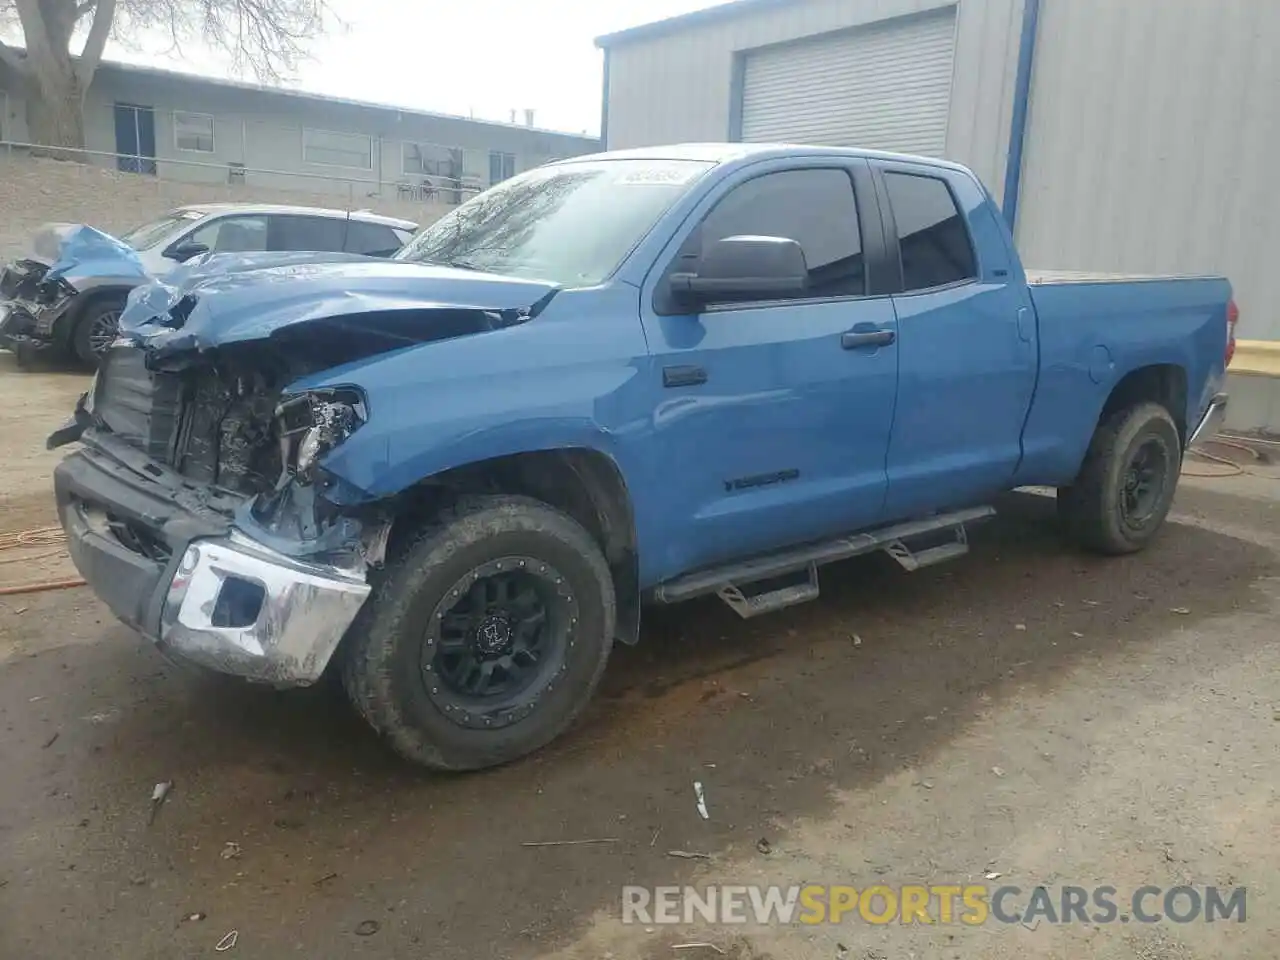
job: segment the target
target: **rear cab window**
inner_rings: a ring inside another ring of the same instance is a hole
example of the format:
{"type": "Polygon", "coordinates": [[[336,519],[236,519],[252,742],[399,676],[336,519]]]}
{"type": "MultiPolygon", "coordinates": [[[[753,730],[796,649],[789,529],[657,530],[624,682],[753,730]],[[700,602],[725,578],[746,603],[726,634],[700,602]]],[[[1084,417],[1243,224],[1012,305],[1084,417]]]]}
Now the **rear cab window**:
{"type": "Polygon", "coordinates": [[[885,171],[884,177],[895,222],[903,272],[903,292],[933,289],[976,279],[978,274],[976,257],[964,218],[946,182],[941,177],[885,171]]]}

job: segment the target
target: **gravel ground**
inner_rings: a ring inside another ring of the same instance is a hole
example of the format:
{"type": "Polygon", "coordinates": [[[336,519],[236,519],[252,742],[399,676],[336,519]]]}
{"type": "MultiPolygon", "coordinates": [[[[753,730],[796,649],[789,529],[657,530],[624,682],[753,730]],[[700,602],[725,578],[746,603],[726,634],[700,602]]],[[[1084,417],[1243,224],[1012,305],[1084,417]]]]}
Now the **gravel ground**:
{"type": "MultiPolygon", "coordinates": [[[[1280,753],[1280,484],[1261,468],[1241,477],[1186,481],[1168,530],[1147,554],[1109,562],[1068,551],[1055,537],[1049,499],[1023,493],[1000,504],[1001,517],[975,530],[973,556],[910,576],[873,557],[826,570],[819,602],[747,623],[715,603],[697,603],[649,617],[640,647],[617,652],[596,703],[572,734],[535,757],[493,772],[455,777],[425,775],[398,762],[329,689],[276,693],[170,664],[116,622],[86,589],[0,598],[0,724],[6,773],[0,778],[0,957],[213,957],[219,940],[236,930],[229,957],[617,958],[1109,958],[1168,960],[1276,957],[1280,892],[1280,753]],[[1248,887],[1247,923],[879,926],[848,918],[841,926],[643,926],[619,922],[623,884],[966,884],[999,873],[999,883],[1098,886],[1213,884],[1248,887]],[[152,787],[171,780],[174,790],[149,824],[152,787]],[[614,839],[612,843],[528,848],[527,841],[614,839]],[[696,813],[693,781],[704,784],[710,818],[696,813]],[[671,858],[671,849],[706,853],[710,860],[671,858]]],[[[85,378],[65,373],[18,374],[0,357],[0,428],[6,441],[1,535],[52,522],[43,436],[66,415],[85,378]]]]}

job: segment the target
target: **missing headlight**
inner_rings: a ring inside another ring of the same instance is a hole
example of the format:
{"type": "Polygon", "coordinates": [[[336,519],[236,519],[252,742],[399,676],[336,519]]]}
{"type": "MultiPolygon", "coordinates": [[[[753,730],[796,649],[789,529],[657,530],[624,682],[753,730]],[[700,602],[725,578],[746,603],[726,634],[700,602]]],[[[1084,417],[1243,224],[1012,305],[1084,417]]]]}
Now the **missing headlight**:
{"type": "Polygon", "coordinates": [[[366,408],[363,396],[355,389],[334,389],[307,392],[290,397],[279,404],[276,411],[277,430],[280,439],[282,459],[287,473],[302,479],[308,479],[312,468],[319,458],[349,437],[366,419],[366,408]]]}

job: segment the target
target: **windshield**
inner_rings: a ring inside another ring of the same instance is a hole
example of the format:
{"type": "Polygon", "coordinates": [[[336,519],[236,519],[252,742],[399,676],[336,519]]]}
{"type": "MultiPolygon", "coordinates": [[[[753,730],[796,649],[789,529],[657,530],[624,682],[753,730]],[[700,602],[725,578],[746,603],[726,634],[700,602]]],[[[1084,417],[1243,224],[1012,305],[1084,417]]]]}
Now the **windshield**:
{"type": "Polygon", "coordinates": [[[635,159],[572,163],[534,169],[480,194],[422,231],[396,255],[397,259],[447,265],[535,279],[551,280],[566,286],[590,286],[604,281],[669,207],[712,164],[700,161],[635,159]]]}
{"type": "Polygon", "coordinates": [[[120,239],[136,251],[142,251],[155,245],[168,236],[175,227],[201,219],[203,215],[193,211],[186,211],[179,213],[168,214],[161,218],[134,228],[122,235],[120,239]]]}

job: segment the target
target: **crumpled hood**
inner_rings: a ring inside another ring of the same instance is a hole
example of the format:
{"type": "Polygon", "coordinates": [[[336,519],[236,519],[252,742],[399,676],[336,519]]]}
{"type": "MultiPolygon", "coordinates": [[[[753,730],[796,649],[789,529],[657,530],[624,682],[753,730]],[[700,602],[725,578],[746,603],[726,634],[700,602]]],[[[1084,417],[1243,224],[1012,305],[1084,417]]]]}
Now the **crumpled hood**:
{"type": "Polygon", "coordinates": [[[78,278],[103,276],[145,279],[148,274],[136,252],[121,240],[87,225],[66,223],[49,223],[37,230],[33,238],[34,260],[49,266],[45,276],[49,278],[62,278],[74,286],[78,278]]]}
{"type": "Polygon", "coordinates": [[[119,323],[122,334],[147,351],[153,360],[243,342],[269,338],[284,330],[319,321],[347,326],[360,324],[362,315],[403,314],[402,335],[411,340],[437,339],[432,315],[471,310],[496,315],[499,325],[534,316],[559,288],[555,283],[513,278],[445,267],[333,253],[228,254],[205,256],[133,292],[119,323]]]}

